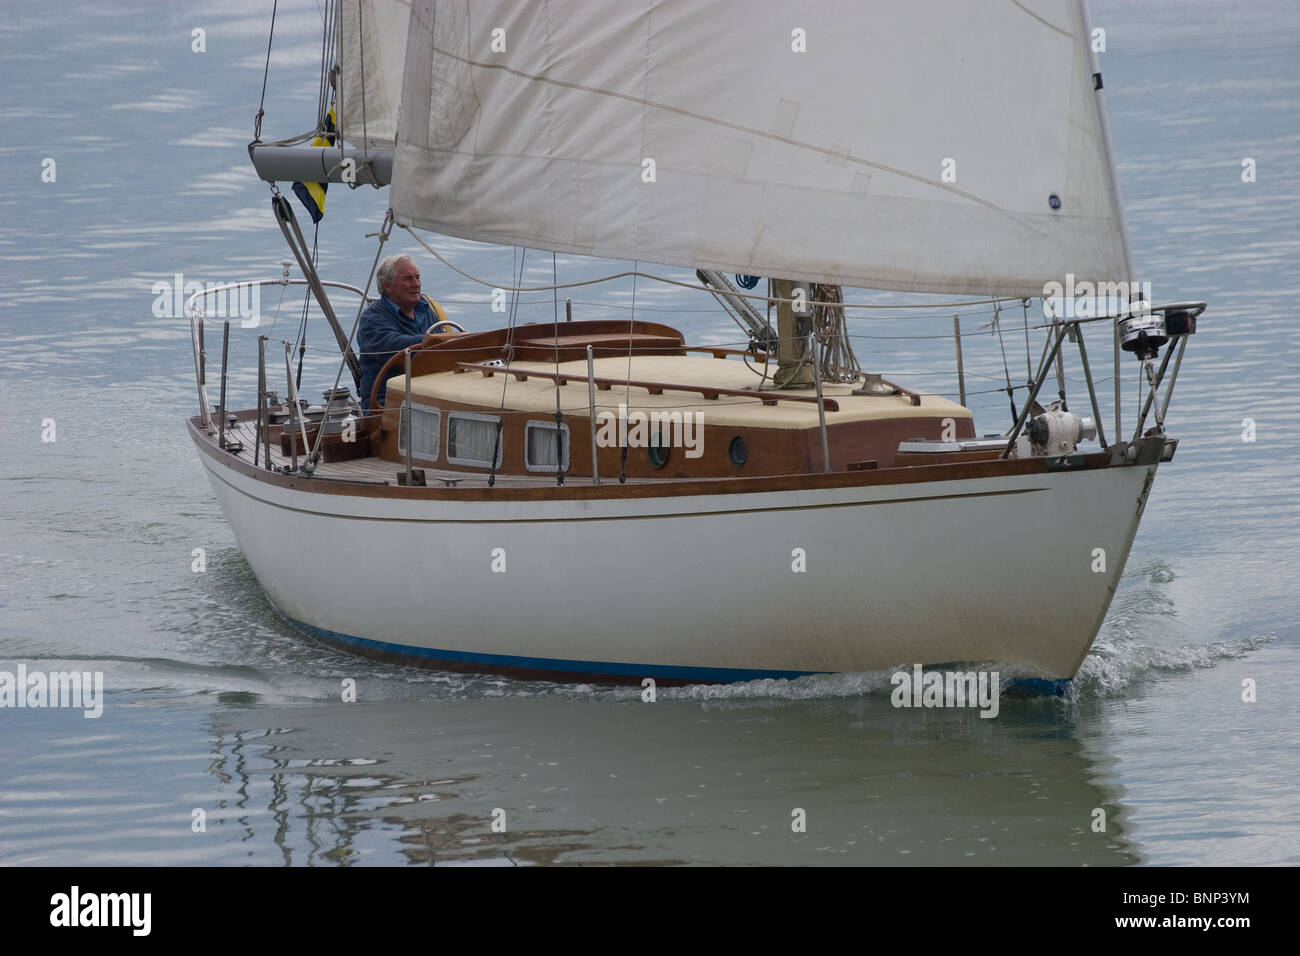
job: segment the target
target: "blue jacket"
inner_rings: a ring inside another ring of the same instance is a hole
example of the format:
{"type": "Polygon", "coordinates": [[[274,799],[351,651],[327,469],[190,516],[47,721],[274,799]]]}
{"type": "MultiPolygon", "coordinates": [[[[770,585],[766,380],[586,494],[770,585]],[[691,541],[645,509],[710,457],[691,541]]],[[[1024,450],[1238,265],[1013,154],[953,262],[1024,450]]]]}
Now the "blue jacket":
{"type": "MultiPolygon", "coordinates": [[[[385,295],[368,306],[361,316],[358,334],[359,361],[361,373],[360,403],[367,407],[375,379],[383,365],[396,353],[408,347],[417,346],[422,342],[424,333],[437,319],[425,300],[421,299],[414,310],[414,319],[408,319],[391,299],[385,295]]],[[[384,403],[386,387],[381,383],[377,396],[379,403],[384,403]]]]}

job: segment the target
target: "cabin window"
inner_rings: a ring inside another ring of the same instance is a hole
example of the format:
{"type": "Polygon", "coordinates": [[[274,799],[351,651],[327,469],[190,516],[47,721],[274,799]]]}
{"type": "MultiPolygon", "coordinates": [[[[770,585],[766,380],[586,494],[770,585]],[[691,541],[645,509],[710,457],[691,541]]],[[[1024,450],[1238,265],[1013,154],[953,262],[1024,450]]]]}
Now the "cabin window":
{"type": "Polygon", "coordinates": [[[732,464],[737,468],[741,467],[747,462],[748,454],[748,449],[746,440],[741,436],[735,436],[731,441],[729,447],[729,458],[732,464]]]}
{"type": "Polygon", "coordinates": [[[649,462],[654,469],[661,469],[667,464],[670,454],[670,448],[666,445],[660,445],[650,444],[646,449],[649,462]]]}
{"type": "Polygon", "coordinates": [[[525,440],[526,452],[525,464],[528,471],[535,472],[555,473],[569,468],[569,426],[565,424],[558,425],[554,422],[530,421],[526,424],[525,440]]]}
{"type": "Polygon", "coordinates": [[[482,467],[493,467],[493,452],[495,448],[495,467],[500,467],[502,456],[501,446],[504,436],[499,441],[497,433],[499,418],[495,416],[458,412],[448,412],[447,461],[454,464],[482,467]]]}
{"type": "MultiPolygon", "coordinates": [[[[413,415],[411,421],[412,448],[411,457],[436,461],[438,457],[441,414],[439,409],[413,406],[413,415]]],[[[400,409],[400,417],[398,435],[398,450],[400,455],[406,456],[406,442],[408,407],[407,403],[403,402],[400,409]]]]}

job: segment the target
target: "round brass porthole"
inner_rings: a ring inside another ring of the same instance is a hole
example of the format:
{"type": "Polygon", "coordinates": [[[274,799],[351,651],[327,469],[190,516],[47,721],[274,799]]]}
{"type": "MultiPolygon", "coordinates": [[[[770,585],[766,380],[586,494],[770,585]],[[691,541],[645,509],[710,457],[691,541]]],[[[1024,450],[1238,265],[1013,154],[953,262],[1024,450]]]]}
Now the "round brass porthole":
{"type": "Polygon", "coordinates": [[[746,463],[748,456],[748,449],[746,440],[741,436],[735,436],[731,441],[729,447],[729,458],[732,464],[737,468],[741,467],[746,463]]]}
{"type": "Polygon", "coordinates": [[[668,463],[670,452],[670,448],[666,445],[649,445],[647,448],[647,455],[649,462],[654,469],[661,469],[668,463]]]}

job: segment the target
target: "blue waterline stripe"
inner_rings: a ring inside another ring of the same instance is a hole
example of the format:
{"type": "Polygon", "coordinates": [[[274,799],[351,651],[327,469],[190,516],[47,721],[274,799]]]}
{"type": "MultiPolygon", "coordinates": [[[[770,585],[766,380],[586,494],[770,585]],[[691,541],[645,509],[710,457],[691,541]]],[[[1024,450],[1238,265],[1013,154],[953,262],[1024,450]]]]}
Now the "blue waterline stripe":
{"type": "Polygon", "coordinates": [[[1034,696],[1064,696],[1073,679],[1059,679],[1024,677],[1015,677],[1005,682],[1007,690],[1034,696]]]}
{"type": "MultiPolygon", "coordinates": [[[[314,626],[285,615],[287,620],[308,633],[323,640],[397,655],[436,661],[450,661],[550,672],[671,679],[703,683],[732,683],[763,679],[795,679],[799,677],[833,673],[826,671],[796,671],[731,668],[702,668],[666,665],[647,665],[525,657],[422,648],[357,637],[314,626]]],[[[1035,696],[1062,696],[1071,683],[1070,679],[1017,677],[1007,680],[1003,686],[1009,691],[1035,696]]],[[[927,671],[943,669],[944,665],[926,667],[927,671]]]]}
{"type": "Polygon", "coordinates": [[[357,637],[310,625],[286,615],[286,619],[307,632],[321,639],[386,653],[435,661],[439,660],[543,671],[672,679],[706,683],[728,683],[764,679],[789,679],[829,672],[732,668],[708,668],[662,665],[650,665],[539,658],[466,652],[416,647],[357,637]]]}

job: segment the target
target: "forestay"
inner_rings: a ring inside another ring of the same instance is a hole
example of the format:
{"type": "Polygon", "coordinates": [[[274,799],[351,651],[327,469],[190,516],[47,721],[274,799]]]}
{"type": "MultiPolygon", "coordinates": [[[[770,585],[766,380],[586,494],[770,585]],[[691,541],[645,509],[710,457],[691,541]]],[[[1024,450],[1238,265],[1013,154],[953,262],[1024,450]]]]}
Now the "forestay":
{"type": "Polygon", "coordinates": [[[1075,0],[930,0],[912,3],[823,2],[793,7],[780,0],[653,0],[596,4],[586,0],[415,0],[411,16],[391,202],[399,223],[475,240],[591,255],[904,291],[1040,295],[1047,280],[1126,280],[1124,238],[1083,12],[1075,0]]]}

